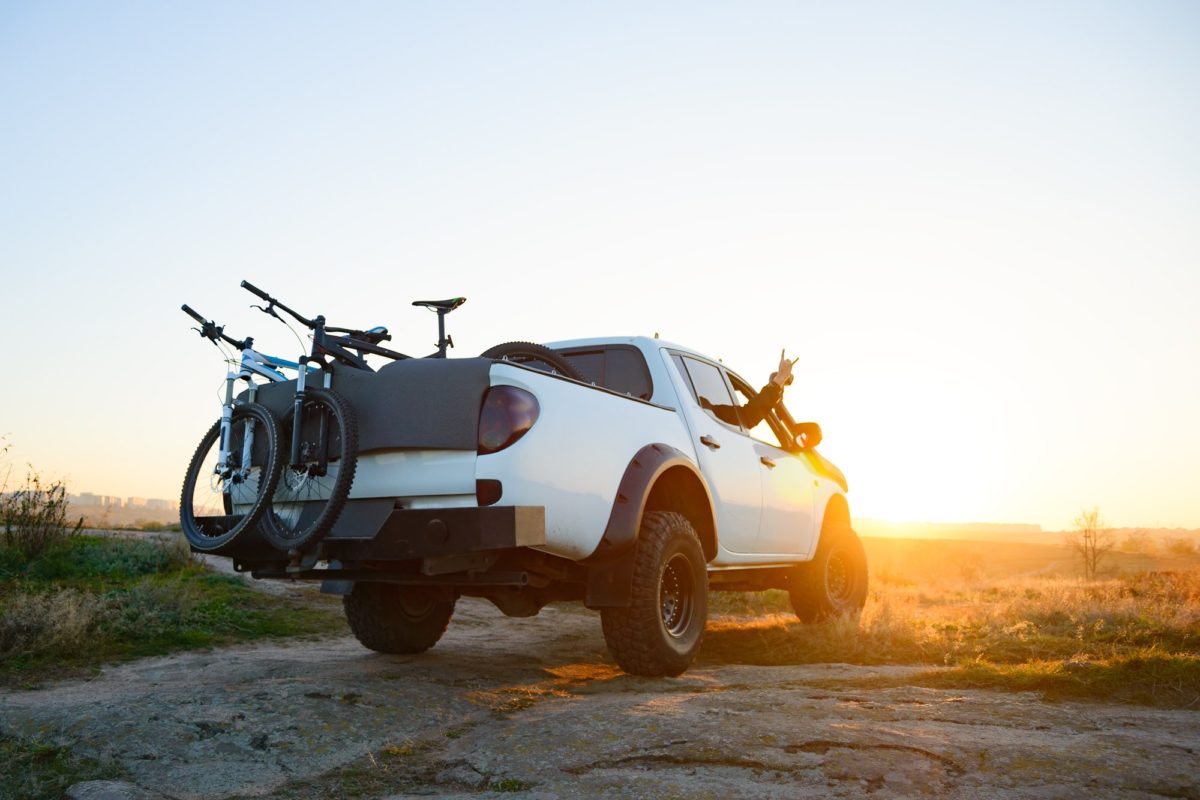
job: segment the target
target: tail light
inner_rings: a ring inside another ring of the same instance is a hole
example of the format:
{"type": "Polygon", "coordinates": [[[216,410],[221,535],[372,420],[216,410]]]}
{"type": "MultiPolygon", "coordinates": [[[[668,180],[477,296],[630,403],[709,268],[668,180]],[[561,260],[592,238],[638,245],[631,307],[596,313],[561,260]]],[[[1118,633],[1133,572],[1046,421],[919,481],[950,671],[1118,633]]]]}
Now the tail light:
{"type": "Polygon", "coordinates": [[[505,385],[490,388],[485,396],[480,414],[478,430],[478,453],[482,455],[499,451],[511,446],[526,434],[538,419],[540,408],[536,397],[526,390],[505,385]]]}

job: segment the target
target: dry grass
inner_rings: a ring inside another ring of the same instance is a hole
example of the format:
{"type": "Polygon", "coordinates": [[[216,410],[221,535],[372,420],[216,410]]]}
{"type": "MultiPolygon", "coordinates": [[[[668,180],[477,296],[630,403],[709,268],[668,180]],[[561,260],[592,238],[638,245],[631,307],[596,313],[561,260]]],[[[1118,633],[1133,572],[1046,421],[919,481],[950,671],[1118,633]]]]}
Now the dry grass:
{"type": "Polygon", "coordinates": [[[342,630],[342,620],[329,597],[279,598],[258,593],[239,578],[215,574],[194,562],[182,537],[133,538],[73,536],[32,558],[18,549],[0,547],[0,685],[32,686],[43,680],[86,672],[101,663],[265,637],[308,635],[342,630]]]}
{"type": "Polygon", "coordinates": [[[791,614],[785,592],[770,592],[757,596],[719,596],[701,657],[704,662],[772,665],[838,662],[860,664],[924,664],[951,667],[949,671],[931,672],[920,680],[927,684],[984,685],[1039,689],[1053,695],[1096,697],[1181,706],[1200,704],[1200,571],[1134,574],[1088,583],[1076,579],[1015,577],[968,581],[957,575],[918,585],[902,579],[875,581],[860,619],[842,618],[817,625],[801,625],[791,614]]]}
{"type": "Polygon", "coordinates": [[[0,659],[18,653],[46,653],[70,650],[83,647],[100,622],[101,614],[92,596],[72,588],[54,593],[38,595],[17,594],[6,604],[0,617],[0,659]]]}

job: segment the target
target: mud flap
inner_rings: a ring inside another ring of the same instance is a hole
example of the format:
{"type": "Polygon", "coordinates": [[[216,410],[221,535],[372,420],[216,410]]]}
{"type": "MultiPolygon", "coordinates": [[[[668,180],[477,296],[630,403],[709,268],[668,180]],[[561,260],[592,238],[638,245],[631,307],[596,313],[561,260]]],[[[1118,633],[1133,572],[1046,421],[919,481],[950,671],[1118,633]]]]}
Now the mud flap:
{"type": "Polygon", "coordinates": [[[586,607],[594,609],[609,607],[628,607],[632,600],[632,590],[634,559],[630,556],[607,563],[589,566],[585,602],[586,607]]]}

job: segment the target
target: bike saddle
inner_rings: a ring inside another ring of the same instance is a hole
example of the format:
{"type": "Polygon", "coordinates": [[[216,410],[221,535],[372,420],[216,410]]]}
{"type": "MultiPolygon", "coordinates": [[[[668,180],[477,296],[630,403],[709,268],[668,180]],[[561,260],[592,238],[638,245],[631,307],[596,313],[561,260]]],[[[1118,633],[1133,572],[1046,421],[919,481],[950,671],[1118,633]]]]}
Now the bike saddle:
{"type": "Polygon", "coordinates": [[[411,305],[425,307],[437,311],[441,311],[445,313],[452,311],[466,302],[466,297],[456,297],[445,300],[433,301],[434,300],[418,301],[414,301],[411,305]]]}

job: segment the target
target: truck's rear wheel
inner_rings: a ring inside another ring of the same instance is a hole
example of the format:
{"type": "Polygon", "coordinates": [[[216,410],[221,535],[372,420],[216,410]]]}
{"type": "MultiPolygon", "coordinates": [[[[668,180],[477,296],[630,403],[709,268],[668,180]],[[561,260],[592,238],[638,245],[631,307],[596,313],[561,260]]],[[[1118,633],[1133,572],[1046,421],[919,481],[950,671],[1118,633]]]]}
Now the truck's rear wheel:
{"type": "Polygon", "coordinates": [[[455,601],[428,589],[381,583],[361,583],[356,583],[352,592],[343,597],[344,612],[354,635],[364,646],[377,652],[392,654],[415,654],[430,649],[443,636],[454,610],[455,601]]]}
{"type": "Polygon", "coordinates": [[[803,622],[815,622],[836,616],[860,613],[865,603],[868,579],[867,562],[863,546],[856,533],[847,526],[823,528],[815,557],[812,561],[795,567],[789,577],[789,594],[794,612],[803,622]]]}
{"type": "Polygon", "coordinates": [[[674,512],[648,511],[644,515],[635,551],[631,606],[601,610],[602,627],[608,647],[621,668],[632,674],[647,676],[677,676],[688,668],[701,644],[707,619],[707,573],[702,548],[693,527],[686,517],[674,512]]]}

